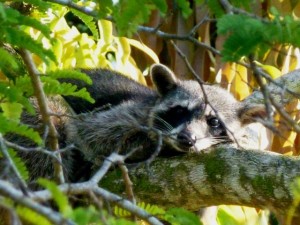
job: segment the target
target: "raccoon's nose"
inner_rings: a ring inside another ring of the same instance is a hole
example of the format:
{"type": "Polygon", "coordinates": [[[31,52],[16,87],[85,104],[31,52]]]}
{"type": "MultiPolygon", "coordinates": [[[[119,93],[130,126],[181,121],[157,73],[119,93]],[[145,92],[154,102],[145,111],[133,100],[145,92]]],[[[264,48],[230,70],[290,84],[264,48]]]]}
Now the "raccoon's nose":
{"type": "Polygon", "coordinates": [[[194,140],[196,139],[193,139],[190,133],[186,131],[184,132],[182,132],[177,135],[177,139],[181,145],[183,145],[187,147],[191,147],[194,146],[196,141],[194,140]]]}

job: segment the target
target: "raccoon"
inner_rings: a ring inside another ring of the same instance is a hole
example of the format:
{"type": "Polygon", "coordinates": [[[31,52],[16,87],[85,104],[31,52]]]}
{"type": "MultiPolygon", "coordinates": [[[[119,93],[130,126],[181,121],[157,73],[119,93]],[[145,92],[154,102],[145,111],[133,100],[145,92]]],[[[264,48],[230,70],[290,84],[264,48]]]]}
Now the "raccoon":
{"type": "MultiPolygon", "coordinates": [[[[76,182],[88,179],[100,165],[105,157],[115,151],[121,154],[126,154],[134,150],[136,151],[127,158],[126,163],[134,163],[143,161],[152,156],[157,148],[161,149],[159,156],[166,157],[172,155],[203,151],[211,146],[222,143],[233,143],[242,137],[248,139],[244,131],[244,126],[255,121],[256,116],[261,116],[264,112],[263,106],[257,105],[249,105],[238,101],[226,91],[218,87],[207,85],[202,86],[208,98],[206,100],[200,86],[196,81],[184,81],[178,80],[171,70],[160,64],[156,64],[151,67],[151,77],[156,91],[141,85],[112,71],[100,69],[96,70],[82,70],[91,77],[94,82],[92,86],[86,86],[96,101],[94,105],[75,98],[65,97],[66,100],[77,115],[73,118],[53,118],[59,133],[59,139],[61,148],[73,142],[76,148],[62,154],[63,166],[67,176],[67,181],[76,182]],[[108,103],[112,104],[110,108],[98,111],[93,110],[108,103]],[[161,146],[159,138],[163,138],[161,146]]],[[[20,154],[25,159],[32,181],[41,176],[51,178],[53,171],[51,158],[42,154],[33,152],[20,154]]],[[[49,106],[55,113],[68,113],[68,109],[56,99],[50,99],[49,106]]],[[[27,146],[33,146],[28,140],[13,135],[5,138],[27,146]]],[[[41,119],[24,114],[23,122],[38,126],[41,119]]],[[[77,81],[65,80],[76,84],[80,87],[86,87],[83,83],[77,81]]],[[[0,162],[0,170],[6,167],[4,162],[0,162]]],[[[9,177],[9,173],[0,175],[9,177]]],[[[40,132],[44,132],[41,127],[40,132]]]]}
{"type": "MultiPolygon", "coordinates": [[[[73,182],[88,179],[92,172],[92,167],[97,168],[106,156],[115,151],[125,155],[134,149],[139,149],[127,159],[128,163],[144,161],[150,157],[157,150],[159,136],[163,137],[160,156],[165,157],[188,152],[199,152],[219,143],[233,143],[242,140],[249,140],[243,128],[247,124],[255,121],[255,117],[259,116],[265,109],[259,105],[250,105],[239,102],[225,90],[216,86],[203,85],[208,99],[205,99],[200,85],[195,81],[184,81],[178,80],[171,70],[160,64],[156,64],[151,67],[151,77],[156,90],[151,89],[119,74],[108,70],[99,69],[93,70],[82,70],[93,79],[93,86],[88,86],[75,80],[61,80],[76,84],[79,88],[86,87],[96,101],[94,105],[75,98],[64,97],[71,107],[78,115],[73,118],[53,118],[59,133],[60,147],[64,147],[68,144],[75,144],[76,148],[63,154],[63,164],[68,180],[73,182]],[[101,111],[93,110],[109,103],[112,107],[101,111]],[[76,165],[83,165],[79,170],[76,165]]],[[[41,176],[50,178],[52,171],[52,162],[48,156],[32,152],[33,153],[20,153],[25,160],[30,171],[32,180],[41,176]]],[[[51,99],[48,104],[53,112],[63,114],[68,113],[67,108],[56,99],[51,99]]],[[[41,119],[25,114],[23,118],[23,122],[38,126],[41,119]]],[[[32,146],[28,141],[21,137],[13,135],[8,139],[27,146],[32,146]]]]}
{"type": "MultiPolygon", "coordinates": [[[[92,113],[81,114],[78,118],[70,120],[67,126],[67,141],[76,145],[86,158],[90,162],[95,166],[99,166],[105,157],[116,150],[121,154],[128,154],[131,150],[136,150],[134,154],[130,155],[126,162],[137,162],[142,161],[150,157],[157,147],[159,136],[163,139],[160,156],[168,156],[181,153],[202,151],[216,144],[228,142],[232,143],[244,137],[244,125],[255,121],[255,117],[263,115],[264,107],[259,105],[251,106],[239,102],[224,89],[215,86],[203,85],[207,98],[205,99],[199,83],[195,81],[179,81],[171,70],[160,64],[156,64],[151,67],[151,79],[157,91],[153,91],[128,79],[113,75],[113,79],[120,79],[119,82],[115,80],[111,83],[120,84],[124,81],[131,84],[131,92],[122,98],[119,94],[127,93],[125,88],[116,87],[117,101],[113,101],[112,107],[108,110],[92,113]]],[[[100,85],[103,93],[112,93],[108,89],[114,88],[113,85],[100,85]]],[[[101,104],[110,102],[109,94],[106,100],[102,97],[101,104]]]]}

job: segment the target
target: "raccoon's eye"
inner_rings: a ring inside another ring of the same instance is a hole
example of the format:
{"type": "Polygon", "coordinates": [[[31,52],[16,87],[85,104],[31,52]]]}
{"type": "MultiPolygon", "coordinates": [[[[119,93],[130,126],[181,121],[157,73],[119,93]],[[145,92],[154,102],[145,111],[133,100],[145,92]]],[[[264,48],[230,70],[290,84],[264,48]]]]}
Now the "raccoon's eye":
{"type": "Polygon", "coordinates": [[[216,128],[220,126],[221,124],[220,120],[216,117],[212,117],[207,119],[207,124],[211,127],[216,128]]]}

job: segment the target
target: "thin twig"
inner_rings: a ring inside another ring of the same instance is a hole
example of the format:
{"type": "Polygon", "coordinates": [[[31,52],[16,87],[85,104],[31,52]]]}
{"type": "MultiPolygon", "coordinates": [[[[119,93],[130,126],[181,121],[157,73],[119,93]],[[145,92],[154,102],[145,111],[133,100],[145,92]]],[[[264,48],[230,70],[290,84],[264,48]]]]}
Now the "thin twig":
{"type": "MultiPolygon", "coordinates": [[[[45,125],[49,131],[49,136],[48,134],[49,142],[49,143],[51,150],[55,151],[59,149],[58,137],[56,129],[53,123],[49,114],[50,111],[47,104],[47,99],[43,89],[43,85],[41,79],[40,81],[39,72],[35,65],[31,55],[29,51],[24,49],[20,50],[20,55],[21,55],[26,66],[34,89],[35,94],[42,118],[42,120],[45,125]]],[[[65,181],[62,167],[59,163],[55,162],[53,162],[54,166],[54,176],[59,183],[64,183],[65,181]]],[[[61,160],[61,157],[58,153],[57,157],[61,160]]]]}
{"type": "Polygon", "coordinates": [[[98,14],[97,13],[93,8],[85,6],[81,6],[77,4],[71,0],[44,0],[46,1],[59,4],[79,11],[85,14],[95,17],[97,17],[98,14]]]}
{"type": "Polygon", "coordinates": [[[55,211],[48,207],[43,206],[43,205],[36,202],[32,199],[26,196],[21,192],[16,189],[11,185],[8,182],[0,180],[0,193],[4,196],[10,199],[11,199],[18,204],[19,204],[28,208],[42,215],[50,221],[55,224],[60,225],[64,224],[67,225],[74,225],[76,224],[72,221],[61,216],[61,214],[55,211]]]}
{"type": "Polygon", "coordinates": [[[264,83],[260,75],[259,76],[259,71],[257,67],[255,61],[254,63],[254,59],[253,55],[251,55],[247,58],[249,58],[251,68],[253,72],[253,75],[254,77],[261,89],[261,91],[264,97],[265,107],[266,105],[267,118],[269,121],[273,123],[273,114],[272,105],[270,101],[269,96],[270,95],[269,91],[267,87],[264,83]]]}
{"type": "Polygon", "coordinates": [[[245,15],[252,18],[260,20],[264,22],[270,22],[269,20],[265,19],[254,14],[252,14],[242,9],[234,7],[235,6],[232,6],[228,0],[219,0],[220,3],[224,9],[227,14],[238,14],[245,15]]]}
{"type": "Polygon", "coordinates": [[[134,204],[136,204],[136,200],[134,196],[133,188],[133,184],[129,176],[127,167],[125,166],[124,162],[119,162],[118,164],[120,169],[122,173],[123,181],[124,179],[126,193],[129,200],[134,204]]]}
{"type": "Polygon", "coordinates": [[[7,160],[11,169],[11,170],[14,174],[17,179],[19,186],[20,184],[21,189],[24,193],[24,194],[28,195],[28,190],[27,192],[28,187],[24,179],[23,179],[16,166],[9,154],[8,151],[7,147],[4,142],[4,140],[2,136],[2,134],[0,134],[0,146],[3,157],[7,160]]]}

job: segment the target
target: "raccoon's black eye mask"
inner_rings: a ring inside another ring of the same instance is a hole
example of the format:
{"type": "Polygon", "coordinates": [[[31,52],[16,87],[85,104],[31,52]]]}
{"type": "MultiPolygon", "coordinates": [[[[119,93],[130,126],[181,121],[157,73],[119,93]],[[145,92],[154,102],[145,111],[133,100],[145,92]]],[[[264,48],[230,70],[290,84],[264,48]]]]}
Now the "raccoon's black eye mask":
{"type": "Polygon", "coordinates": [[[181,124],[185,124],[190,122],[191,121],[195,118],[200,118],[203,114],[203,107],[199,106],[196,107],[192,109],[190,109],[184,106],[178,105],[176,105],[169,108],[165,111],[159,112],[157,115],[158,119],[154,121],[154,124],[161,128],[165,126],[165,122],[166,123],[174,128],[180,126],[181,124]]]}

